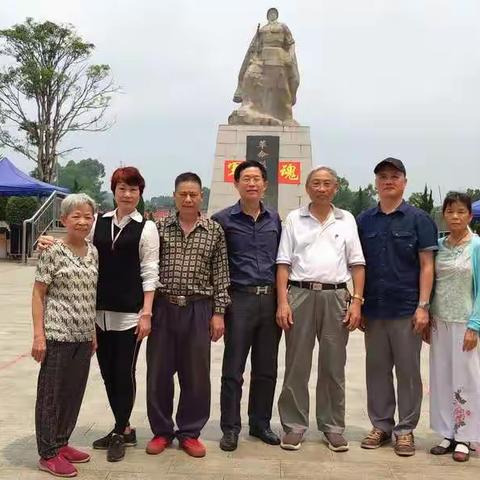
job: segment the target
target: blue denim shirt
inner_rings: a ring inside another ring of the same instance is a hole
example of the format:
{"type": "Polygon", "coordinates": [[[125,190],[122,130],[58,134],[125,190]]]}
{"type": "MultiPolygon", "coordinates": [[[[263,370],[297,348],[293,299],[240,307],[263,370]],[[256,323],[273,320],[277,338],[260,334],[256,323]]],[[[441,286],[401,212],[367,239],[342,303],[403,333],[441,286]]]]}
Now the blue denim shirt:
{"type": "Polygon", "coordinates": [[[415,312],[419,299],[419,277],[420,271],[419,250],[437,250],[437,227],[427,213],[404,202],[394,212],[387,214],[383,213],[378,206],[374,207],[363,212],[357,218],[359,232],[366,263],[365,303],[362,312],[369,319],[381,318],[388,319],[410,316],[415,312]]]}
{"type": "Polygon", "coordinates": [[[260,214],[256,221],[250,216],[241,211],[240,202],[239,202],[213,215],[212,219],[218,222],[224,230],[227,244],[231,284],[240,286],[255,285],[271,285],[275,283],[276,259],[281,232],[281,221],[277,212],[262,205],[260,214]]]}

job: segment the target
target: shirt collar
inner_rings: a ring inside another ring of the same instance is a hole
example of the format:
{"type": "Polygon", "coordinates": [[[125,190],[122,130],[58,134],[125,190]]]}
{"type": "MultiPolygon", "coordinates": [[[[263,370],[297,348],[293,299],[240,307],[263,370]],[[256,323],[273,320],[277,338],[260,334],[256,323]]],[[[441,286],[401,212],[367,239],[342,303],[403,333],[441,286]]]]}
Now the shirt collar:
{"type": "MultiPolygon", "coordinates": [[[[178,211],[173,213],[169,215],[165,221],[165,225],[168,226],[177,225],[180,229],[181,227],[178,218],[178,211]]],[[[196,228],[196,226],[200,226],[206,230],[208,230],[208,221],[200,212],[199,214],[196,225],[194,228],[196,228]]]]}
{"type": "MultiPolygon", "coordinates": [[[[139,223],[141,223],[143,219],[142,214],[135,209],[132,213],[129,214],[125,217],[129,217],[133,220],[139,223]]],[[[117,209],[105,213],[102,217],[105,218],[114,217],[115,213],[116,213],[117,209]]]]}
{"type": "MultiPolygon", "coordinates": [[[[342,210],[336,207],[332,204],[331,205],[332,209],[333,207],[333,214],[335,219],[342,219],[344,218],[344,214],[342,210]]],[[[300,216],[304,217],[308,217],[312,215],[311,214],[309,208],[310,204],[304,206],[300,208],[300,216]]]]}
{"type": "MultiPolygon", "coordinates": [[[[233,215],[237,215],[241,213],[244,213],[241,207],[240,200],[236,203],[235,203],[231,209],[230,214],[233,215]]],[[[262,215],[266,213],[269,213],[265,206],[264,206],[263,202],[260,202],[260,215],[262,215]]]]}
{"type": "MultiPolygon", "coordinates": [[[[405,214],[408,208],[408,204],[403,199],[401,203],[397,208],[397,209],[392,212],[393,213],[398,212],[396,211],[403,213],[401,214],[405,214]]],[[[380,213],[383,213],[381,209],[380,208],[380,203],[376,203],[378,204],[373,208],[372,207],[371,215],[373,216],[380,213]]]]}

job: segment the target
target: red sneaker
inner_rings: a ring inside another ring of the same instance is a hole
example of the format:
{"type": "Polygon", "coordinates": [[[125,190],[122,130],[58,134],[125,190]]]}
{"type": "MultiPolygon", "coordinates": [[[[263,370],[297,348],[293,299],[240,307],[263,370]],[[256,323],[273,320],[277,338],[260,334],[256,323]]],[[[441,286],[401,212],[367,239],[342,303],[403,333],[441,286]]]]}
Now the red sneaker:
{"type": "Polygon", "coordinates": [[[206,456],[206,449],[203,443],[199,439],[193,438],[187,438],[180,441],[180,447],[189,455],[193,457],[200,458],[206,456]]]}
{"type": "Polygon", "coordinates": [[[146,447],[146,451],[148,454],[155,455],[162,453],[172,442],[172,439],[162,436],[154,436],[148,443],[146,447]]]}
{"type": "Polygon", "coordinates": [[[91,458],[89,454],[76,449],[68,445],[63,446],[65,447],[60,448],[59,452],[65,459],[71,463],[84,463],[88,462],[91,458]]]}
{"type": "Polygon", "coordinates": [[[40,458],[38,466],[40,470],[47,472],[55,476],[60,477],[75,477],[78,473],[75,467],[62,456],[63,455],[58,454],[57,456],[47,459],[40,458]]]}

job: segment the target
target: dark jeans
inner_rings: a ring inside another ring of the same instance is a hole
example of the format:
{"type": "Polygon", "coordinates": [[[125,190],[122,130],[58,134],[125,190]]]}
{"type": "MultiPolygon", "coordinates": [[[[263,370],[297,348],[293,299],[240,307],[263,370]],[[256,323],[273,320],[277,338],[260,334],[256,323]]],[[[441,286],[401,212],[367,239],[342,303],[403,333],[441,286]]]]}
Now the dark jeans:
{"type": "Polygon", "coordinates": [[[180,440],[187,438],[198,438],[202,429],[207,422],[210,414],[210,341],[209,323],[213,314],[211,299],[207,298],[191,302],[182,307],[170,303],[161,295],[154,300],[152,323],[152,330],[147,342],[147,411],[153,435],[172,438],[176,435],[180,440]],[[174,394],[174,373],[177,373],[180,386],[180,394],[176,417],[177,430],[174,434],[174,424],[172,419],[174,394]]]}
{"type": "Polygon", "coordinates": [[[225,346],[222,370],[221,399],[221,427],[223,432],[232,430],[238,433],[241,429],[240,403],[242,395],[243,375],[248,354],[251,348],[251,375],[248,411],[250,427],[267,428],[270,424],[277,374],[277,365],[278,347],[281,336],[281,330],[276,323],[275,319],[276,307],[276,298],[275,294],[265,295],[257,295],[243,292],[231,291],[231,304],[227,310],[225,320],[225,346]]]}
{"type": "Polygon", "coordinates": [[[136,364],[141,342],[138,342],[135,333],[135,327],[123,331],[103,330],[96,326],[98,348],[97,357],[108,398],[115,420],[115,433],[122,434],[129,425],[129,421],[135,400],[136,392],[136,364]]]}
{"type": "Polygon", "coordinates": [[[68,444],[69,439],[76,423],[86,386],[89,371],[92,348],[92,342],[61,342],[47,340],[46,356],[39,370],[35,416],[37,446],[40,457],[46,459],[56,456],[60,448],[68,444]]]}

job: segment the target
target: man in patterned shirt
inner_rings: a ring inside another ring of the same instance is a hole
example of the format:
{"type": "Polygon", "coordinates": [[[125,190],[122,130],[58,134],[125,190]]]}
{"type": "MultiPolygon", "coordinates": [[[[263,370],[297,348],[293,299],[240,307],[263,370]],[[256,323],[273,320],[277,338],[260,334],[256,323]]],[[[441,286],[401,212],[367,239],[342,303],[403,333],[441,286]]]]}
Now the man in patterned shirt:
{"type": "Polygon", "coordinates": [[[201,181],[197,174],[187,172],[176,177],[174,196],[177,213],[159,221],[158,227],[160,238],[160,284],[153,307],[152,330],[147,343],[147,412],[154,436],[146,448],[148,454],[160,454],[177,436],[182,450],[194,457],[204,457],[206,452],[205,447],[198,439],[201,431],[208,420],[210,412],[210,341],[216,341],[222,337],[224,330],[224,311],[230,300],[227,291],[229,284],[228,260],[224,234],[220,225],[199,215],[202,201],[201,181]],[[176,417],[177,431],[175,432],[172,418],[174,390],[173,376],[177,372],[181,390],[176,417]]]}

